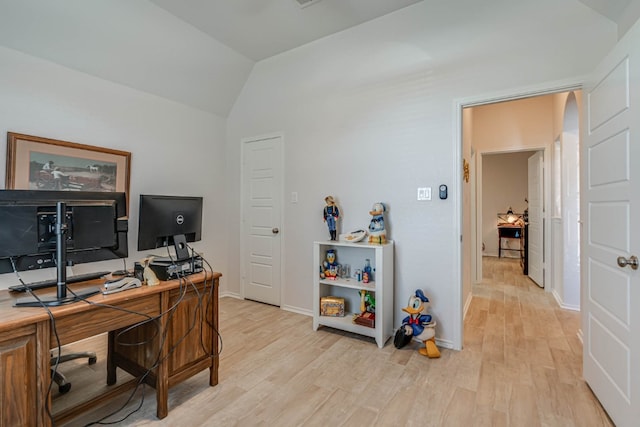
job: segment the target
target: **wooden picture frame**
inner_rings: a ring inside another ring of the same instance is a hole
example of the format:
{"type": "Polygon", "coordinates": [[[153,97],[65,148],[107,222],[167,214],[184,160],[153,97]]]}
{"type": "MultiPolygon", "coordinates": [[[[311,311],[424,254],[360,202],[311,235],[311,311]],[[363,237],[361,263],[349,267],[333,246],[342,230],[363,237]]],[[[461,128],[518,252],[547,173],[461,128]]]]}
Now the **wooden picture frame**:
{"type": "Polygon", "coordinates": [[[126,193],[127,205],[129,201],[131,152],[123,151],[34,136],[7,132],[7,145],[5,189],[81,191],[114,191],[126,193]]]}

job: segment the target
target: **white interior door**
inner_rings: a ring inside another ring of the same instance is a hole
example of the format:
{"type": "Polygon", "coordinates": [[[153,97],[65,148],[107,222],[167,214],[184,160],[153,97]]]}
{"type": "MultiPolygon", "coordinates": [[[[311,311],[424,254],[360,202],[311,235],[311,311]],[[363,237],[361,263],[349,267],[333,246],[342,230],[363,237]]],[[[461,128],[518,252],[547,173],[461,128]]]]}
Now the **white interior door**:
{"type": "Polygon", "coordinates": [[[528,253],[528,276],[537,284],[541,287],[544,287],[544,240],[543,236],[544,228],[543,223],[544,205],[543,196],[544,192],[543,187],[543,151],[538,151],[528,159],[528,233],[527,237],[528,253]]]}
{"type": "Polygon", "coordinates": [[[279,306],[281,301],[281,239],[280,235],[281,221],[282,167],[282,136],[247,141],[243,142],[243,151],[242,210],[243,214],[242,223],[243,232],[242,241],[242,267],[243,293],[245,298],[279,306]]]}
{"type": "Polygon", "coordinates": [[[583,361],[583,376],[617,426],[637,426],[640,418],[640,271],[617,263],[618,256],[624,260],[640,254],[640,129],[639,123],[640,112],[640,23],[636,23],[592,75],[585,87],[584,110],[586,117],[581,154],[582,176],[581,184],[583,228],[581,240],[582,310],[582,326],[584,338],[583,361]]]}

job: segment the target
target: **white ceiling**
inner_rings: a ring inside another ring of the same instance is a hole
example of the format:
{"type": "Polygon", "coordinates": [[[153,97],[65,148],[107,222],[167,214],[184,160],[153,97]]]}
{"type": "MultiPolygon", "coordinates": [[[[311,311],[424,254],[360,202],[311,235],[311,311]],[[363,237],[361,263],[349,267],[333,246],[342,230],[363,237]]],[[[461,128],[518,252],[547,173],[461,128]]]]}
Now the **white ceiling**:
{"type": "MultiPolygon", "coordinates": [[[[256,62],[407,7],[416,7],[416,13],[435,12],[442,1],[459,2],[459,14],[473,13],[474,8],[467,6],[478,0],[320,0],[304,8],[300,7],[296,0],[6,0],[0,0],[0,45],[120,84],[225,117],[227,117],[256,62]]],[[[616,23],[620,23],[629,5],[640,0],[557,0],[574,3],[578,8],[586,5],[616,23]]],[[[441,22],[442,29],[435,28],[431,19],[430,34],[451,32],[446,22],[441,22]]],[[[503,6],[500,2],[513,0],[484,0],[486,9],[503,6]]],[[[537,0],[519,0],[515,2],[533,2],[537,0]]]]}
{"type": "MultiPolygon", "coordinates": [[[[423,0],[315,0],[306,7],[300,7],[297,0],[150,0],[170,13],[190,24],[248,58],[258,61],[305,44],[323,37],[387,14],[423,0]]],[[[626,9],[633,0],[577,0],[617,23],[626,9]]],[[[462,7],[459,13],[465,13],[462,7]]]]}
{"type": "Polygon", "coordinates": [[[423,0],[320,0],[302,8],[296,0],[150,0],[155,4],[254,61],[258,61],[294,48],[323,37],[387,14],[423,0]]]}
{"type": "Polygon", "coordinates": [[[617,23],[620,21],[625,10],[632,2],[638,0],[578,0],[582,3],[590,7],[599,13],[605,16],[611,20],[617,23]]]}

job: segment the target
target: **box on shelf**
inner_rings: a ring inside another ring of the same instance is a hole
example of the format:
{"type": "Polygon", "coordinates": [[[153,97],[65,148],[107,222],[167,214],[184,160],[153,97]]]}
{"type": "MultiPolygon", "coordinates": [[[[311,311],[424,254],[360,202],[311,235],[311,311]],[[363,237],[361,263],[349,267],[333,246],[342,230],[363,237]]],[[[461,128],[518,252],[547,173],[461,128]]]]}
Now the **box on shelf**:
{"type": "Polygon", "coordinates": [[[345,305],[344,298],[337,297],[331,296],[321,297],[320,306],[320,315],[324,316],[343,317],[345,314],[345,305]]]}
{"type": "Polygon", "coordinates": [[[364,313],[354,315],[353,322],[359,325],[360,325],[372,328],[376,327],[375,326],[375,315],[374,313],[366,312],[362,312],[364,313]]]}

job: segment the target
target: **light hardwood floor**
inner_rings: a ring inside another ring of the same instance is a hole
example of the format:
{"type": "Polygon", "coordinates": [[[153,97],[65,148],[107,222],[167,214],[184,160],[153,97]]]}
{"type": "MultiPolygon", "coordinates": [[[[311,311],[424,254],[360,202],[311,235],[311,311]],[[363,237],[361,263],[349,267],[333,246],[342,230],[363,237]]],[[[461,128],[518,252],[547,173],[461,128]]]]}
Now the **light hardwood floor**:
{"type": "MultiPolygon", "coordinates": [[[[611,426],[609,419],[581,377],[581,344],[576,335],[579,325],[579,313],[559,309],[554,299],[521,274],[517,260],[489,258],[484,261],[485,281],[473,288],[474,297],[464,323],[464,350],[459,352],[443,349],[441,359],[428,359],[417,352],[417,343],[397,351],[391,341],[379,350],[373,340],[325,328],[313,333],[311,318],[254,302],[223,298],[220,305],[221,332],[224,344],[220,364],[220,383],[215,387],[207,387],[207,373],[203,372],[170,390],[169,416],[161,421],[155,418],[155,392],[147,387],[142,408],[120,424],[139,426],[370,426],[611,426]]],[[[66,426],[85,425],[121,403],[122,399],[105,403],[105,407],[86,414],[66,426]]],[[[86,380],[69,392],[82,395],[86,380]]],[[[72,375],[84,375],[68,367],[70,381],[78,381],[72,375]]],[[[127,407],[133,408],[139,404],[138,398],[127,407]]]]}

